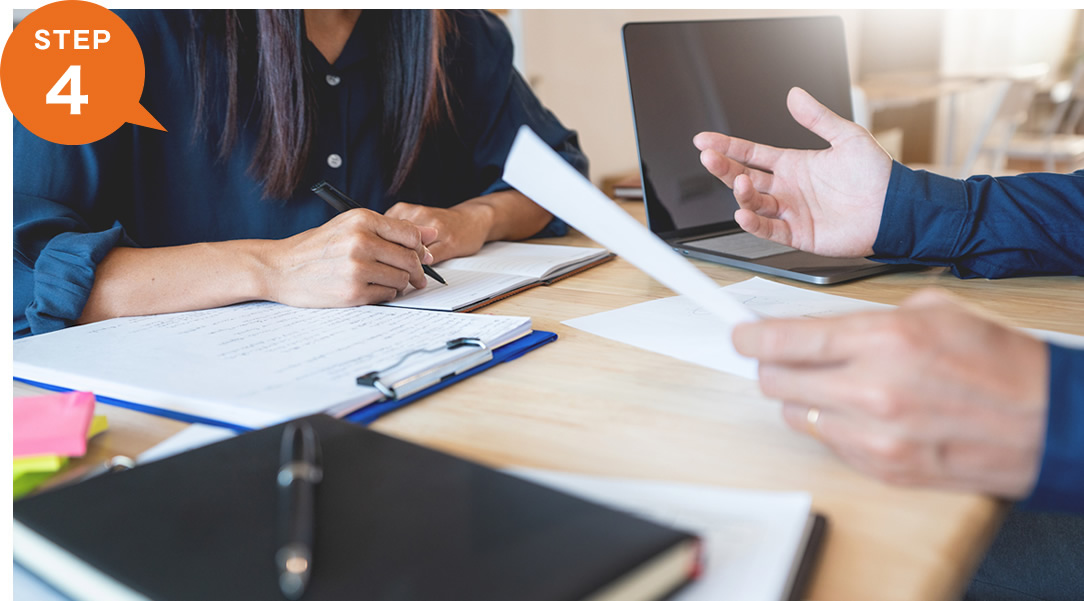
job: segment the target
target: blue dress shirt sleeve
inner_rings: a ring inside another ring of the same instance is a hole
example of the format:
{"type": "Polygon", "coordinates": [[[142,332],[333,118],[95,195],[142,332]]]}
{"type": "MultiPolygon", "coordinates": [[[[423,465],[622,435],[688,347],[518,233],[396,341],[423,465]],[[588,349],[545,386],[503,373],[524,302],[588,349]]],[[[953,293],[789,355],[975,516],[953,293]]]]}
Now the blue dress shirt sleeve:
{"type": "Polygon", "coordinates": [[[894,161],[872,259],[884,262],[949,266],[959,278],[979,277],[994,278],[1031,275],[1071,274],[1084,275],[1084,170],[1069,174],[1037,173],[1006,177],[975,176],[962,181],[923,171],[914,171],[894,161]]]}
{"type": "Polygon", "coordinates": [[[1039,475],[1031,496],[1020,505],[1025,509],[1063,511],[1084,514],[1084,349],[1070,349],[1051,344],[1050,349],[1050,385],[1046,435],[1039,475]]]}
{"type": "Polygon", "coordinates": [[[106,198],[122,199],[131,192],[122,189],[124,178],[110,177],[106,172],[112,163],[109,158],[127,152],[120,133],[94,144],[67,146],[45,142],[16,122],[14,126],[13,231],[13,274],[14,304],[13,335],[17,337],[59,329],[72,324],[80,317],[93,285],[96,266],[117,245],[134,245],[106,205],[106,198]]]}

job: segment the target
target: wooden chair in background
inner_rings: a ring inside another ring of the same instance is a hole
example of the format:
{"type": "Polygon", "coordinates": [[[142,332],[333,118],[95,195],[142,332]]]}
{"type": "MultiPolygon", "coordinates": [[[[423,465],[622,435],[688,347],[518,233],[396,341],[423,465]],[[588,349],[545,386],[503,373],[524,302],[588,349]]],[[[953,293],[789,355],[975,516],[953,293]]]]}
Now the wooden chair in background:
{"type": "Polygon", "coordinates": [[[1005,174],[1007,150],[1018,129],[1027,119],[1029,109],[1038,89],[1038,76],[1021,77],[1001,77],[980,84],[976,93],[989,98],[984,116],[972,135],[963,159],[959,163],[950,155],[941,164],[907,164],[914,169],[923,169],[950,177],[963,178],[979,173],[998,175],[1005,174]]]}
{"type": "Polygon", "coordinates": [[[1040,164],[1045,171],[1063,170],[1068,171],[1084,168],[1084,135],[1077,133],[1084,119],[1084,59],[1080,59],[1077,63],[1068,84],[1067,94],[1056,104],[1050,118],[1039,132],[1018,131],[1003,149],[1004,161],[1023,161],[1040,164]]]}

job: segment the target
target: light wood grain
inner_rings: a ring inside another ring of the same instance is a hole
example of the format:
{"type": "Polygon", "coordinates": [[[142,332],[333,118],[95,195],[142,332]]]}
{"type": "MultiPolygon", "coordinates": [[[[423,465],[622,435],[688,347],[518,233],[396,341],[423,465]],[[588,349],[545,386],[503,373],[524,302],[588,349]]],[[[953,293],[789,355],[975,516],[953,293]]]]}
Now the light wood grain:
{"type": "MultiPolygon", "coordinates": [[[[483,313],[532,316],[535,328],[557,332],[560,340],[511,363],[499,366],[380,419],[374,429],[495,466],[521,465],[589,473],[674,480],[736,487],[811,491],[815,508],[829,518],[829,531],[822,558],[807,596],[816,600],[956,600],[1002,517],[1003,504],[978,495],[888,486],[854,472],[813,439],[790,431],[782,421],[777,402],[763,398],[754,382],[613,342],[564,326],[561,321],[673,294],[621,259],[547,287],[533,289],[482,309],[483,313]]],[[[962,299],[1014,325],[1084,334],[1084,279],[1065,277],[1026,278],[1000,281],[960,280],[940,268],[879,276],[825,288],[769,277],[795,286],[895,305],[925,285],[949,289],[962,299]]],[[[119,453],[136,454],[180,429],[178,422],[108,407],[112,430],[91,445],[95,459],[119,453]]],[[[755,274],[699,261],[695,264],[722,285],[741,281],[755,274]]],[[[540,243],[592,244],[581,236],[576,235],[540,243]]],[[[626,208],[642,219],[641,205],[629,203],[626,208]]],[[[16,384],[16,396],[33,390],[16,384]]]]}

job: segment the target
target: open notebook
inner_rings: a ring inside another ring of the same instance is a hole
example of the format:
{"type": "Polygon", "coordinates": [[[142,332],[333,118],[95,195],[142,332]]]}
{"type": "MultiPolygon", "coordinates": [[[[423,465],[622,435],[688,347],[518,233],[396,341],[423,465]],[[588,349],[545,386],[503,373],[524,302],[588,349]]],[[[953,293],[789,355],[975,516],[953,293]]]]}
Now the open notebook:
{"type": "Polygon", "coordinates": [[[375,384],[382,383],[405,397],[488,362],[498,348],[531,333],[531,318],[417,311],[376,305],[338,309],[304,309],[267,302],[253,302],[213,309],[160,315],[118,318],[16,340],[13,344],[13,373],[15,378],[64,389],[87,390],[118,404],[190,421],[252,428],[319,411],[340,416],[389,397],[375,384]],[[486,347],[450,343],[464,338],[476,339],[486,347]],[[371,385],[358,384],[358,376],[378,374],[371,385]]]}
{"type": "Polygon", "coordinates": [[[398,307],[447,311],[470,311],[531,287],[548,284],[611,259],[613,255],[604,249],[554,245],[507,242],[492,242],[487,244],[476,255],[444,261],[433,266],[447,282],[447,287],[431,281],[426,288],[418,290],[413,289],[386,305],[398,307]]]}

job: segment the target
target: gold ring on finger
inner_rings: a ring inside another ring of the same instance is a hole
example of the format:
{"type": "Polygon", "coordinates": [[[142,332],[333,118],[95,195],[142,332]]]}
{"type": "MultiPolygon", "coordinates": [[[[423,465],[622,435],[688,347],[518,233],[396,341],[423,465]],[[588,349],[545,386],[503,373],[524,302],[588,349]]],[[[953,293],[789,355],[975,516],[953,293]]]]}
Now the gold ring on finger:
{"type": "Polygon", "coordinates": [[[811,407],[807,410],[806,417],[806,428],[810,435],[817,439],[821,438],[818,425],[820,420],[821,412],[819,408],[815,407],[811,407]]]}

